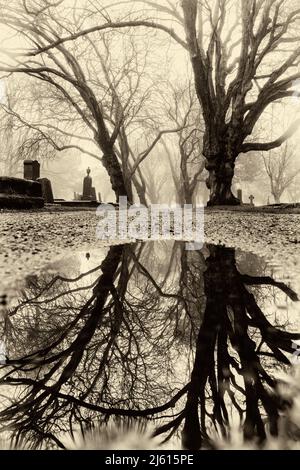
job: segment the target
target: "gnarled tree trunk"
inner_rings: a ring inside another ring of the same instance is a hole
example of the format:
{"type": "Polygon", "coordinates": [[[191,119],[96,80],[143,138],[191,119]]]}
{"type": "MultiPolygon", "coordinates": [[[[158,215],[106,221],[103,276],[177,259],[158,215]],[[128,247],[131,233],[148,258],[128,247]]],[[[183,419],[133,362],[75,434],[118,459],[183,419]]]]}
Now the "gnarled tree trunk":
{"type": "Polygon", "coordinates": [[[206,165],[205,166],[209,174],[209,175],[206,181],[207,186],[210,191],[210,197],[207,206],[222,205],[239,205],[240,201],[233,194],[231,189],[232,187],[232,182],[234,174],[234,170],[235,162],[231,160],[227,160],[223,155],[219,155],[206,161],[206,165]]]}
{"type": "Polygon", "coordinates": [[[111,183],[113,191],[114,191],[116,195],[117,203],[120,196],[127,196],[127,191],[125,185],[123,176],[120,164],[116,155],[113,151],[104,154],[102,158],[102,162],[110,178],[111,183]]]}

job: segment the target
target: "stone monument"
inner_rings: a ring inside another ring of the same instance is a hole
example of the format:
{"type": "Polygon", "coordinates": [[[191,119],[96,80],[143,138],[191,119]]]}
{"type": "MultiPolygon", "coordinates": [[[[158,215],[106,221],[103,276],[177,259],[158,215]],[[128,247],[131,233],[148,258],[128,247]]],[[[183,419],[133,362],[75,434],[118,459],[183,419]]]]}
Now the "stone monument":
{"type": "Polygon", "coordinates": [[[83,200],[96,201],[97,201],[97,199],[95,187],[92,186],[92,179],[90,175],[91,171],[91,169],[89,168],[85,171],[87,171],[87,177],[86,175],[83,181],[83,191],[81,199],[83,200]]]}
{"type": "Polygon", "coordinates": [[[242,197],[242,191],[243,190],[239,189],[237,191],[237,197],[242,205],[243,202],[242,197]]]}
{"type": "Polygon", "coordinates": [[[37,181],[41,183],[42,189],[42,193],[45,203],[51,203],[51,205],[54,201],[53,193],[51,183],[49,179],[47,178],[38,178],[37,181]]]}
{"type": "Polygon", "coordinates": [[[92,187],[91,190],[91,200],[93,201],[97,201],[97,199],[95,187],[92,187]]]}
{"type": "Polygon", "coordinates": [[[0,177],[0,208],[19,209],[25,209],[40,208],[44,206],[44,201],[42,193],[42,186],[40,182],[35,181],[11,177],[0,177]]]}
{"type": "Polygon", "coordinates": [[[91,171],[89,167],[86,171],[87,171],[87,177],[86,175],[83,181],[83,187],[82,200],[90,200],[92,195],[92,179],[90,175],[90,173],[91,171]]]}
{"type": "Polygon", "coordinates": [[[40,176],[40,163],[36,160],[24,160],[24,179],[36,181],[40,176]]]}

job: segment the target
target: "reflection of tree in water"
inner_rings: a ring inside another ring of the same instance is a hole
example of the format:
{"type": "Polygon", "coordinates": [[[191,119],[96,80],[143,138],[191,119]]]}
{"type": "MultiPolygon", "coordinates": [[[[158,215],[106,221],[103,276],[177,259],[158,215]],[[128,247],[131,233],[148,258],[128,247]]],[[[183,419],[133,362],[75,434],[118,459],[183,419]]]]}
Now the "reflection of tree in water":
{"type": "MultiPolygon", "coordinates": [[[[66,302],[61,302],[63,294],[61,286],[58,281],[64,281],[58,277],[48,286],[53,291],[54,284],[59,285],[57,296],[38,308],[37,314],[44,314],[39,323],[39,332],[43,338],[43,331],[46,330],[48,336],[43,347],[37,342],[38,347],[34,352],[12,360],[8,361],[8,369],[1,381],[7,385],[22,385],[22,393],[17,396],[16,402],[5,409],[1,414],[1,418],[14,426],[17,437],[33,437],[38,441],[48,438],[60,443],[49,429],[55,425],[55,421],[65,417],[67,412],[76,413],[76,407],[70,406],[68,402],[77,401],[76,395],[82,394],[84,389],[84,373],[80,379],[81,383],[73,383],[73,377],[78,367],[83,373],[88,354],[86,348],[90,343],[97,328],[104,327],[109,321],[114,324],[113,320],[105,319],[106,304],[123,251],[123,247],[113,247],[101,266],[102,273],[94,287],[92,293],[86,302],[78,308],[76,304],[67,311],[68,304],[69,282],[67,286],[66,302]],[[63,388],[69,389],[62,392],[63,388]]],[[[29,311],[27,328],[32,331],[32,316],[29,311]]],[[[40,298],[38,294],[33,298],[35,302],[40,298]]],[[[17,315],[16,308],[11,315],[17,315]]],[[[88,381],[85,385],[89,386],[88,381]]]]}
{"type": "Polygon", "coordinates": [[[269,371],[268,362],[289,364],[285,353],[293,353],[292,340],[300,337],[275,328],[269,323],[248,286],[274,285],[295,301],[298,296],[287,286],[268,277],[254,277],[239,273],[236,266],[234,250],[210,246],[206,262],[201,252],[186,252],[182,243],[174,246],[164,273],[158,278],[147,263],[151,245],[119,246],[111,248],[101,266],[72,280],[58,277],[49,282],[36,281],[24,295],[18,306],[10,312],[8,338],[9,361],[2,369],[2,383],[8,397],[1,409],[0,418],[3,425],[10,426],[16,439],[24,438],[34,446],[49,445],[63,446],[61,439],[64,433],[107,423],[111,419],[148,419],[157,424],[155,434],[167,439],[178,431],[183,430],[183,444],[188,450],[210,445],[213,426],[226,437],[232,408],[241,416],[245,438],[257,437],[262,442],[265,437],[265,418],[268,418],[271,433],[276,435],[279,414],[284,405],[275,393],[276,382],[269,371]],[[184,371],[190,358],[193,362],[190,380],[184,371]],[[92,284],[78,284],[88,275],[90,280],[92,273],[94,277],[92,284]],[[23,333],[23,339],[18,341],[14,334],[14,328],[23,333]],[[182,373],[178,375],[178,363],[182,364],[182,373]]]}
{"type": "MultiPolygon", "coordinates": [[[[10,312],[11,328],[7,334],[8,340],[9,362],[3,369],[2,382],[10,392],[12,386],[19,386],[15,402],[2,411],[0,417],[3,423],[13,426],[15,438],[25,437],[36,445],[48,440],[60,445],[59,436],[65,431],[78,429],[81,424],[84,429],[97,419],[100,424],[112,416],[127,417],[148,417],[167,409],[173,404],[169,398],[170,388],[161,373],[161,362],[158,358],[163,356],[164,366],[168,369],[168,351],[172,349],[172,341],[166,334],[177,310],[173,305],[179,302],[178,296],[160,291],[153,278],[147,279],[147,272],[139,262],[139,246],[135,252],[129,247],[112,247],[100,267],[102,273],[88,290],[77,285],[78,278],[73,281],[58,277],[49,283],[40,282],[30,286],[30,298],[26,292],[18,307],[10,312]],[[15,327],[19,334],[23,331],[25,340],[21,340],[21,347],[14,334],[15,327]],[[135,281],[129,291],[127,285],[131,278],[135,281]],[[164,405],[156,406],[160,398],[164,405]],[[35,315],[39,317],[38,324],[35,323],[35,315]],[[166,308],[171,299],[169,313],[166,308]],[[136,281],[144,277],[144,282],[136,281]]],[[[179,389],[174,385],[175,394],[179,389]]]]}
{"type": "Polygon", "coordinates": [[[197,449],[203,444],[209,445],[208,422],[213,423],[226,437],[230,403],[237,411],[243,420],[244,438],[256,437],[262,442],[266,436],[263,414],[267,416],[271,434],[277,435],[279,412],[283,405],[275,392],[276,382],[263,366],[260,358],[262,354],[275,359],[284,364],[290,363],[283,351],[293,353],[292,340],[300,338],[300,334],[291,334],[273,327],[257,304],[255,297],[246,286],[272,285],[282,290],[293,300],[297,300],[296,294],[285,285],[267,277],[253,277],[239,273],[236,266],[234,249],[209,246],[210,256],[206,261],[207,269],[204,275],[206,306],[203,321],[198,334],[195,359],[184,413],[184,445],[190,449],[197,449]],[[253,329],[259,332],[260,340],[255,342],[256,337],[252,335],[253,329]],[[236,398],[238,394],[242,395],[242,406],[236,398]],[[263,352],[264,344],[267,350],[263,352]]]}

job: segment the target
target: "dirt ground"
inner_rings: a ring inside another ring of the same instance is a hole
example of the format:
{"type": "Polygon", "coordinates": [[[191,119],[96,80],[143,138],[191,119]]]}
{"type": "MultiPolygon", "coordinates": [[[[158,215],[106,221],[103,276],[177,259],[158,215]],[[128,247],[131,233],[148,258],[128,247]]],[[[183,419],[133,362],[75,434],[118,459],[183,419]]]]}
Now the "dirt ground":
{"type": "MultiPolygon", "coordinates": [[[[98,220],[95,211],[70,211],[50,210],[24,212],[0,212],[0,276],[2,288],[15,283],[26,275],[35,271],[67,253],[121,242],[117,240],[100,241],[96,239],[96,227],[98,220]]],[[[206,210],[205,217],[204,230],[206,243],[222,244],[258,254],[273,262],[286,264],[287,268],[300,273],[300,214],[294,213],[267,213],[263,211],[223,210],[206,210]]]]}

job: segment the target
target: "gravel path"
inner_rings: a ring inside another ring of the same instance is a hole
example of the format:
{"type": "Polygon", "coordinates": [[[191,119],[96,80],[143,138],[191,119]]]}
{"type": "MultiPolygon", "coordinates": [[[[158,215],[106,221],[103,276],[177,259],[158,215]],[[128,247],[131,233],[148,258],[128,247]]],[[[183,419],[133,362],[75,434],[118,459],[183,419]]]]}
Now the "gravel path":
{"type": "MultiPolygon", "coordinates": [[[[95,236],[96,226],[98,220],[94,211],[66,212],[5,212],[0,214],[0,278],[3,287],[22,279],[27,274],[37,270],[49,262],[61,257],[65,252],[72,252],[81,249],[107,245],[118,242],[105,242],[97,241],[95,236]]],[[[300,214],[276,214],[237,212],[230,211],[213,211],[205,213],[205,242],[233,246],[261,255],[276,263],[284,263],[288,268],[300,274],[300,214]]]]}

